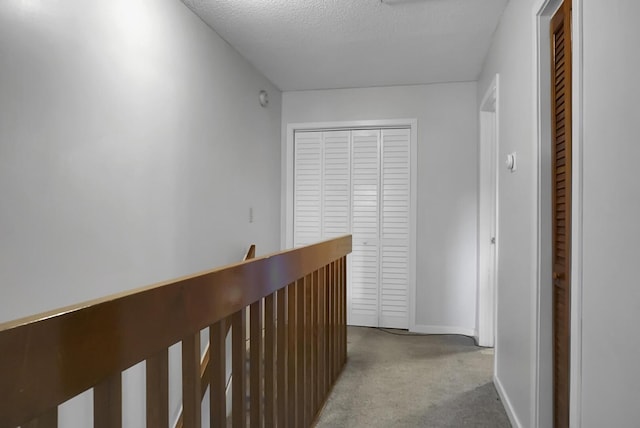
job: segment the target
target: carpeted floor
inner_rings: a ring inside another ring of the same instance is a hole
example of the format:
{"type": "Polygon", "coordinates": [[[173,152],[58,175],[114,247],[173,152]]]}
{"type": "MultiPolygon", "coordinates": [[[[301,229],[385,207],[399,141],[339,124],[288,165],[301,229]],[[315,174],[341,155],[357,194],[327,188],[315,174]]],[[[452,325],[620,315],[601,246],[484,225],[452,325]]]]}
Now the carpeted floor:
{"type": "Polygon", "coordinates": [[[447,335],[423,336],[408,335],[396,330],[383,330],[359,327],[348,327],[348,361],[318,420],[317,427],[432,427],[436,428],[455,427],[483,427],[498,428],[511,426],[504,409],[492,382],[493,350],[476,347],[472,339],[464,336],[447,335]]]}

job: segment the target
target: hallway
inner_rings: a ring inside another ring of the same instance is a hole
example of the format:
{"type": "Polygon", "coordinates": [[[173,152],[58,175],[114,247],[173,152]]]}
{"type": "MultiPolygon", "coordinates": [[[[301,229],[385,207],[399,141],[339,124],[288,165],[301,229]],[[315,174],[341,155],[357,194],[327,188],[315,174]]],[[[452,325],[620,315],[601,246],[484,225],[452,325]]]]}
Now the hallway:
{"type": "Polygon", "coordinates": [[[343,372],[336,384],[319,418],[317,427],[488,427],[497,428],[510,426],[507,416],[492,382],[493,350],[476,347],[472,339],[463,336],[445,335],[414,335],[396,330],[383,330],[359,327],[348,327],[348,360],[343,372]]]}

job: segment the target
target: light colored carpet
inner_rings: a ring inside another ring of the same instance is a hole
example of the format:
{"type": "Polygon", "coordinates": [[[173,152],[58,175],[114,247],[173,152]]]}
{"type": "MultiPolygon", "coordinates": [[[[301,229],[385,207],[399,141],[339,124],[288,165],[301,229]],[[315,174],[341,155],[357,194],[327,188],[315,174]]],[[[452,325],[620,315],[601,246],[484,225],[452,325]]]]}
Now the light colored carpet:
{"type": "Polygon", "coordinates": [[[498,428],[511,426],[492,382],[493,350],[476,347],[472,339],[464,336],[447,335],[425,336],[405,335],[403,331],[353,327],[348,327],[348,361],[318,420],[317,427],[430,427],[438,428],[459,427],[485,427],[498,428]]]}

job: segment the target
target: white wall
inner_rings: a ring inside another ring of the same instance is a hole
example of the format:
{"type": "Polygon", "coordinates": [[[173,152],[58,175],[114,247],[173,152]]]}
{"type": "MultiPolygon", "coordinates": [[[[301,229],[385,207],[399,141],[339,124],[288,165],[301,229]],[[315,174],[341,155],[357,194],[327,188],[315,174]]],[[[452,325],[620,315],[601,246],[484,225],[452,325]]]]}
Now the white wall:
{"type": "Polygon", "coordinates": [[[282,127],[283,131],[283,148],[286,143],[286,125],[292,123],[416,118],[418,122],[417,290],[416,313],[417,329],[443,328],[447,331],[465,331],[471,334],[476,326],[477,148],[476,83],[446,84],[331,90],[284,92],[283,97],[282,127]]]}
{"type": "Polygon", "coordinates": [[[584,0],[584,54],[583,251],[582,376],[582,426],[586,428],[608,426],[637,426],[640,419],[640,370],[638,363],[640,344],[637,328],[640,318],[640,221],[640,182],[637,163],[640,158],[638,131],[640,88],[637,78],[640,65],[640,28],[637,21],[640,16],[640,3],[635,0],[618,0],[610,1],[584,0]]]}
{"type": "MultiPolygon", "coordinates": [[[[575,292],[582,290],[581,348],[571,350],[573,361],[582,359],[579,388],[572,397],[573,405],[579,405],[578,419],[572,419],[572,426],[594,427],[607,426],[636,426],[640,415],[637,399],[640,395],[640,371],[637,364],[640,345],[635,326],[640,320],[640,293],[637,243],[640,239],[640,191],[635,163],[640,154],[637,136],[640,90],[637,79],[640,56],[636,47],[640,39],[637,18],[640,14],[640,4],[634,0],[599,1],[595,0],[574,0],[574,12],[583,8],[584,108],[583,141],[573,140],[582,153],[582,285],[574,274],[573,285],[575,292]]],[[[533,47],[535,32],[533,25],[534,6],[541,3],[537,0],[512,1],[508,5],[496,33],[478,84],[478,93],[483,94],[495,73],[500,72],[500,160],[513,151],[518,151],[518,172],[510,175],[504,168],[500,168],[500,185],[499,228],[501,237],[499,255],[497,379],[520,426],[532,426],[533,338],[535,320],[532,303],[536,292],[536,235],[537,148],[534,138],[534,64],[533,47]]],[[[543,370],[540,395],[542,400],[545,389],[550,398],[550,373],[543,370]]],[[[551,426],[548,402],[540,415],[539,427],[551,426]]],[[[574,173],[580,170],[579,164],[574,164],[574,173]]],[[[574,25],[580,23],[574,15],[574,25]]]]}
{"type": "MultiPolygon", "coordinates": [[[[280,133],[281,93],[178,0],[43,1],[5,0],[0,3],[0,279],[0,322],[240,260],[248,244],[256,241],[259,254],[278,250],[280,235],[280,133]],[[259,90],[268,90],[271,103],[265,110],[258,105],[259,90]],[[249,206],[254,208],[255,223],[248,224],[249,206]]],[[[143,426],[136,415],[126,421],[131,426],[143,426]]],[[[89,426],[76,417],[78,426],[89,426]]]]}
{"type": "Polygon", "coordinates": [[[517,424],[530,427],[532,398],[533,306],[536,287],[536,246],[537,220],[536,215],[537,149],[534,137],[534,66],[533,45],[534,41],[533,12],[534,0],[509,1],[496,32],[478,83],[478,93],[483,96],[496,73],[500,73],[498,178],[499,182],[498,231],[499,238],[498,255],[497,323],[496,340],[496,374],[498,387],[503,389],[517,424]],[[517,151],[517,172],[511,173],[503,166],[506,154],[517,151]]]}

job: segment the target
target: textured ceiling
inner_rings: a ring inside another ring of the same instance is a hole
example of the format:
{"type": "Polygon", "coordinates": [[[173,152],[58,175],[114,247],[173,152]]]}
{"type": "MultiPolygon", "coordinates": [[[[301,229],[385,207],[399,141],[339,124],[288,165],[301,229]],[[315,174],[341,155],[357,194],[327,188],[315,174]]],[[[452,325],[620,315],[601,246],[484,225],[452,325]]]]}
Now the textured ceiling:
{"type": "Polygon", "coordinates": [[[320,89],[396,85],[476,80],[479,73],[494,30],[508,0],[405,0],[401,2],[383,3],[378,0],[183,0],[186,4],[278,87],[283,90],[320,89]]]}

